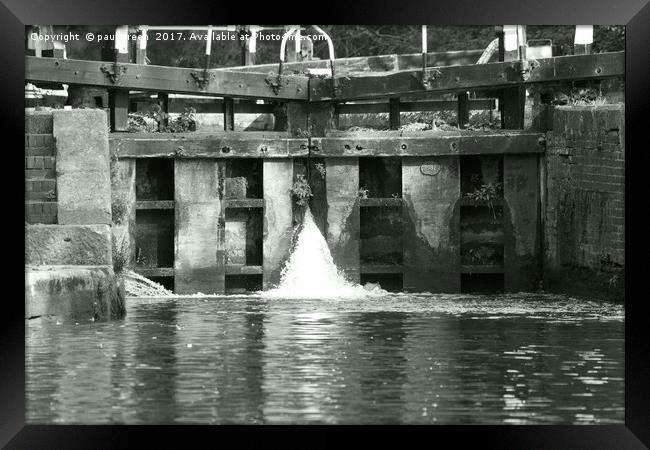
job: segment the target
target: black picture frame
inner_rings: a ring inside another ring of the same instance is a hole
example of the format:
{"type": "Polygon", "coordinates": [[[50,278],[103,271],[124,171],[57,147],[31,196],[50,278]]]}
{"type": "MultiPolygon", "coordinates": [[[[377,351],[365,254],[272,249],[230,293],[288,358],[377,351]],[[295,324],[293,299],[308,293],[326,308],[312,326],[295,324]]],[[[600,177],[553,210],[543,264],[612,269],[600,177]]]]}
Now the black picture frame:
{"type": "MultiPolygon", "coordinates": [[[[411,2],[364,2],[339,4],[309,2],[293,6],[283,3],[255,6],[246,2],[222,4],[201,0],[189,2],[154,1],[38,0],[3,0],[0,6],[0,51],[3,61],[0,65],[0,87],[2,91],[3,121],[17,144],[5,148],[5,175],[19,175],[17,150],[21,144],[24,124],[24,26],[30,24],[78,24],[167,23],[298,23],[318,13],[316,20],[322,23],[385,23],[457,25],[486,25],[517,23],[538,25],[626,24],[626,139],[631,150],[626,156],[626,258],[629,262],[626,272],[625,333],[625,426],[490,426],[362,427],[373,438],[410,437],[400,445],[415,443],[414,433],[431,445],[447,441],[460,448],[469,443],[481,448],[551,449],[570,448],[601,449],[640,449],[650,447],[650,374],[647,303],[642,291],[645,265],[639,262],[648,247],[642,208],[647,187],[641,184],[648,153],[643,134],[648,128],[646,117],[650,95],[650,4],[645,0],[561,0],[526,2],[515,0],[489,1],[451,0],[411,2]]],[[[332,445],[337,437],[331,428],[303,427],[299,430],[284,427],[130,426],[25,426],[25,389],[24,306],[19,295],[4,295],[0,347],[0,443],[8,448],[110,448],[133,447],[138,440],[149,448],[168,445],[193,447],[201,440],[211,446],[222,445],[228,437],[236,438],[238,446],[265,445],[259,434],[281,439],[284,445],[309,443],[304,439],[332,445]]],[[[17,210],[23,201],[14,193],[20,190],[20,181],[10,180],[6,204],[15,199],[17,210]]],[[[5,236],[19,235],[25,231],[18,219],[10,219],[5,236]]],[[[6,284],[22,279],[11,277],[8,272],[22,269],[10,257],[7,261],[6,284]]]]}

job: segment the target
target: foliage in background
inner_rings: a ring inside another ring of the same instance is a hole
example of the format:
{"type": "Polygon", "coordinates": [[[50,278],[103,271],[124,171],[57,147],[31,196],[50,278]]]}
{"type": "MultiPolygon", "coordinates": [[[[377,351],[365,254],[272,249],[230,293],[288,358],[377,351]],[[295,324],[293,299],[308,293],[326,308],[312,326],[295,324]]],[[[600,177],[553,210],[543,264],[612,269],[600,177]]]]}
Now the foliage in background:
{"type": "Polygon", "coordinates": [[[179,133],[196,131],[195,109],[191,107],[186,109],[171,121],[169,115],[163,111],[158,104],[154,104],[149,111],[129,113],[128,118],[128,126],[127,131],[132,132],[164,132],[179,133]],[[167,125],[164,124],[165,120],[168,121],[167,125]]]}
{"type": "MultiPolygon", "coordinates": [[[[322,25],[323,29],[332,37],[337,58],[400,53],[419,53],[421,49],[420,25],[322,25]]],[[[484,49],[496,37],[494,26],[439,26],[429,25],[427,34],[429,52],[484,49]]],[[[204,67],[205,42],[201,40],[158,40],[150,39],[147,46],[147,55],[153,65],[200,68],[204,67]]],[[[571,52],[575,31],[575,26],[527,26],[527,39],[550,39],[567,54],[571,52]]],[[[625,26],[595,26],[593,51],[598,53],[624,50],[625,26]]],[[[83,40],[69,42],[66,47],[69,59],[111,60],[113,40],[102,45],[83,40]]],[[[226,40],[214,40],[212,44],[212,55],[210,67],[228,67],[241,65],[241,48],[238,41],[226,40]]],[[[256,64],[278,63],[280,42],[276,40],[258,40],[256,64]]],[[[76,32],[113,33],[116,28],[108,26],[54,26],[54,32],[76,32]]],[[[314,58],[328,59],[327,41],[314,41],[314,58]]],[[[262,34],[281,33],[281,30],[270,30],[262,34]]],[[[316,34],[311,27],[302,34],[316,34]]]]}

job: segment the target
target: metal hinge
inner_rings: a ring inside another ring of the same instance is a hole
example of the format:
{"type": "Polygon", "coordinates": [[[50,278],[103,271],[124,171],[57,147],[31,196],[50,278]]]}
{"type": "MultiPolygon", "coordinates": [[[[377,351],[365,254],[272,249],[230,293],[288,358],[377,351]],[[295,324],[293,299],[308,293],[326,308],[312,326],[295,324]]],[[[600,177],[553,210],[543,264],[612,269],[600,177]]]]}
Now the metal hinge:
{"type": "Polygon", "coordinates": [[[123,66],[116,63],[110,65],[104,65],[100,66],[100,70],[108,77],[112,84],[118,84],[121,78],[122,74],[126,73],[129,67],[123,66]]]}

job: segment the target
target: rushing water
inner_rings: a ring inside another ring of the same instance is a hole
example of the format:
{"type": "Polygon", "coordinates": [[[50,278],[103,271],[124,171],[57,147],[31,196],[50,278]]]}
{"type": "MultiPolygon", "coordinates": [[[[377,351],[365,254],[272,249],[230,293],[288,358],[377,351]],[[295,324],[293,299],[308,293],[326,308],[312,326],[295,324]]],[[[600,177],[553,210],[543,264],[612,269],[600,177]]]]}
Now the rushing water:
{"type": "Polygon", "coordinates": [[[281,280],[277,288],[261,293],[264,298],[300,299],[355,298],[385,294],[385,291],[377,287],[373,289],[365,289],[361,286],[353,284],[347,281],[334,264],[332,256],[326,241],[315,223],[310,210],[307,206],[302,225],[296,241],[295,247],[281,273],[281,280]]]}
{"type": "Polygon", "coordinates": [[[29,423],[360,423],[623,423],[624,413],[623,307],[617,305],[583,301],[562,297],[524,294],[492,297],[460,295],[391,295],[361,299],[286,300],[251,297],[128,299],[127,319],[105,323],[62,323],[54,319],[32,319],[27,326],[27,417],[29,423]]]}

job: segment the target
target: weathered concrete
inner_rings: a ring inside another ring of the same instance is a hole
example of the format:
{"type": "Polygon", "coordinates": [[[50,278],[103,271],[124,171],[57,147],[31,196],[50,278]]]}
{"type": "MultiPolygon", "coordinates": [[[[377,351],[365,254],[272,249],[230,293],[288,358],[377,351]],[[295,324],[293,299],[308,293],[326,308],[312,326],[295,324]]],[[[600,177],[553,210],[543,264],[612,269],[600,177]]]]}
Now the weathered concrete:
{"type": "Polygon", "coordinates": [[[244,217],[234,217],[231,219],[226,220],[225,235],[225,264],[246,264],[246,251],[247,235],[246,237],[247,219],[244,217]]]}
{"type": "Polygon", "coordinates": [[[404,246],[404,287],[405,291],[460,292],[459,253],[459,217],[460,171],[458,158],[453,156],[430,158],[404,158],[402,162],[402,175],[405,225],[404,246]]]}
{"type": "Polygon", "coordinates": [[[504,230],[505,234],[504,249],[504,287],[506,292],[534,291],[538,289],[541,276],[540,271],[540,224],[539,219],[540,201],[539,190],[538,161],[537,157],[526,155],[504,155],[504,230]]]}
{"type": "Polygon", "coordinates": [[[175,277],[174,292],[181,294],[189,294],[199,292],[206,294],[220,293],[224,291],[224,278],[217,266],[218,232],[218,224],[221,213],[221,204],[219,196],[219,179],[218,162],[210,160],[191,161],[187,160],[176,160],[174,173],[175,181],[175,211],[176,215],[174,273],[175,277]]]}
{"type": "Polygon", "coordinates": [[[358,158],[331,158],[326,161],[326,187],[328,208],[327,213],[327,241],[335,264],[345,275],[349,281],[360,283],[360,218],[358,192],[359,188],[359,163],[358,158]]]}
{"type": "Polygon", "coordinates": [[[115,254],[112,256],[126,267],[133,268],[135,261],[135,237],[136,233],[135,222],[136,217],[135,170],[136,164],[135,159],[112,160],[111,175],[111,196],[112,224],[111,228],[115,254]]]}
{"type": "Polygon", "coordinates": [[[42,266],[38,267],[26,267],[25,292],[25,319],[43,316],[55,316],[61,320],[68,321],[107,320],[123,318],[125,314],[125,295],[123,282],[115,278],[112,268],[108,266],[42,266]]]}
{"type": "Polygon", "coordinates": [[[26,240],[25,247],[25,263],[36,265],[112,265],[111,233],[109,225],[51,225],[39,224],[37,225],[27,225],[25,235],[26,240]]]}
{"type": "Polygon", "coordinates": [[[286,160],[264,160],[263,167],[263,187],[265,203],[264,211],[263,238],[263,288],[268,289],[276,285],[280,280],[281,269],[289,256],[292,231],[292,207],[290,190],[293,182],[293,162],[290,158],[286,160]]]}
{"type": "Polygon", "coordinates": [[[555,107],[553,132],[548,134],[548,148],[546,157],[547,187],[544,229],[545,246],[544,263],[544,276],[545,288],[552,291],[620,300],[624,299],[625,239],[625,129],[623,105],[601,105],[603,106],[555,107]]]}
{"type": "Polygon", "coordinates": [[[56,143],[56,169],[58,204],[58,224],[111,224],[111,201],[107,114],[100,110],[88,109],[53,111],[53,132],[56,143]]]}

